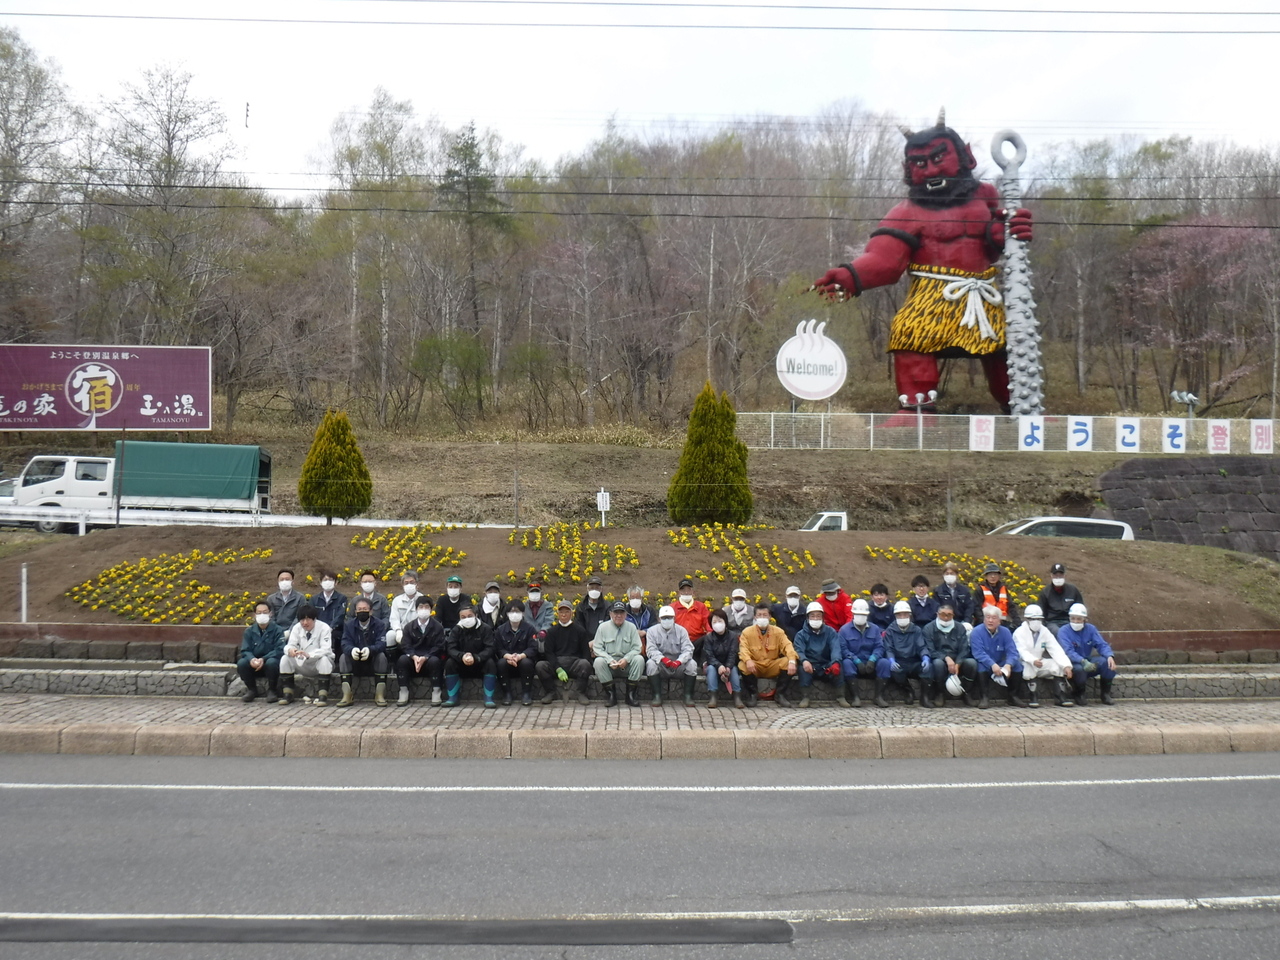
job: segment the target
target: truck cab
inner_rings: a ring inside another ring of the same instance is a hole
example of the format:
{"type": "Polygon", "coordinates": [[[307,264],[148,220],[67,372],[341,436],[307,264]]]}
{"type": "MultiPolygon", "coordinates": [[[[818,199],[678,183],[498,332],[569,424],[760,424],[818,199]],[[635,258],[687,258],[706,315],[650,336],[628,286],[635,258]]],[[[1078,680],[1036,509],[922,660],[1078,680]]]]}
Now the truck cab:
{"type": "Polygon", "coordinates": [[[822,511],[813,515],[799,530],[803,532],[836,531],[845,531],[849,529],[848,524],[847,513],[842,511],[822,511]]]}
{"type": "MultiPolygon", "coordinates": [[[[109,458],[70,456],[42,456],[31,459],[17,479],[13,490],[15,506],[54,506],[72,509],[103,509],[111,506],[112,500],[115,461],[109,458]]],[[[36,522],[36,528],[44,532],[56,532],[63,525],[53,520],[44,520],[36,522]]]]}

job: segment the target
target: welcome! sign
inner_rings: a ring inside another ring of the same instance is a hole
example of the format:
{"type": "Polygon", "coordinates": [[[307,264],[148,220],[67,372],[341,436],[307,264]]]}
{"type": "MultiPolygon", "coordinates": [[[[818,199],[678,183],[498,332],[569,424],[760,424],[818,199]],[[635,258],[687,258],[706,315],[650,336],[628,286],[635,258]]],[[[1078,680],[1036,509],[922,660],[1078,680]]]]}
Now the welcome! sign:
{"type": "Polygon", "coordinates": [[[781,383],[792,395],[800,399],[813,401],[826,399],[834,395],[843,385],[847,376],[847,361],[840,347],[824,334],[825,324],[812,319],[798,323],[795,335],[783,344],[776,357],[776,372],[781,383]]]}

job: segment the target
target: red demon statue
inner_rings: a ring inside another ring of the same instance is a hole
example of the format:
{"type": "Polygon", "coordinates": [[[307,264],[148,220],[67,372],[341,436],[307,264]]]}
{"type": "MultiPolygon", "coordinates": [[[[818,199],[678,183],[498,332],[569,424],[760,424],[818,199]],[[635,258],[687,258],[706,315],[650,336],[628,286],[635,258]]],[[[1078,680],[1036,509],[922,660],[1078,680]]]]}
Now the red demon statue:
{"type": "Polygon", "coordinates": [[[992,397],[1008,412],[1010,395],[1006,358],[1005,313],[1001,294],[992,281],[1008,234],[1025,242],[1032,238],[1031,212],[1021,208],[1007,215],[995,186],[974,178],[975,161],[970,147],[946,123],[942,112],[935,127],[917,133],[905,129],[904,179],[909,193],[872,232],[863,253],[852,262],[830,269],[812,288],[840,301],[869,289],[896,283],[906,271],[912,276],[906,299],[891,323],[888,350],[893,353],[897,393],[911,401],[938,388],[940,358],[977,357],[982,363],[992,397]]]}

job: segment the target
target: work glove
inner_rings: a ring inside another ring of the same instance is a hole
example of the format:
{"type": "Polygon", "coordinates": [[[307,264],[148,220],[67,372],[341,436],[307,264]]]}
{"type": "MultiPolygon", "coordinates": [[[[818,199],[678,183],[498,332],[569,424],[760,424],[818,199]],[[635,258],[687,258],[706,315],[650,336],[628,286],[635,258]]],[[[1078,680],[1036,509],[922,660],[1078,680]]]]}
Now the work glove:
{"type": "Polygon", "coordinates": [[[854,657],[852,661],[855,668],[863,662],[861,658],[854,657]]]}
{"type": "Polygon", "coordinates": [[[870,664],[874,664],[879,659],[878,656],[873,654],[866,660],[870,664]]]}
{"type": "Polygon", "coordinates": [[[922,659],[922,669],[926,671],[930,669],[931,665],[931,658],[925,655],[922,659]]]}
{"type": "Polygon", "coordinates": [[[361,650],[361,660],[366,661],[369,659],[371,651],[369,647],[362,647],[361,650]]]}
{"type": "Polygon", "coordinates": [[[402,641],[403,633],[403,629],[397,628],[394,635],[395,642],[398,646],[402,641]]]}
{"type": "Polygon", "coordinates": [[[837,663],[832,663],[826,670],[827,676],[836,677],[840,675],[840,665],[837,663]]]}
{"type": "Polygon", "coordinates": [[[679,662],[669,658],[663,657],[661,661],[662,664],[669,669],[675,669],[679,666],[679,662]]]}
{"type": "Polygon", "coordinates": [[[562,668],[557,668],[556,673],[557,678],[562,682],[568,682],[569,677],[566,671],[562,668]]]}
{"type": "Polygon", "coordinates": [[[1086,673],[1092,673],[1097,672],[1098,668],[1097,664],[1091,660],[1083,662],[1081,665],[1086,673]]]}
{"type": "Polygon", "coordinates": [[[898,668],[898,666],[895,658],[890,658],[889,661],[891,671],[896,671],[898,668]]]}

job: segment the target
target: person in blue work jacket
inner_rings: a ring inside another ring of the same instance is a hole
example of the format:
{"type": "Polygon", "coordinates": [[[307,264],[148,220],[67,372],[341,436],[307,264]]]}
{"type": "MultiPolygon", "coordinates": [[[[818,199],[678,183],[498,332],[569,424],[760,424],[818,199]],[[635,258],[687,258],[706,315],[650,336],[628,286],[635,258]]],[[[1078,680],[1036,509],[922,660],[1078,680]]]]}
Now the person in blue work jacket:
{"type": "Polygon", "coordinates": [[[836,631],[825,623],[825,609],[821,603],[815,601],[808,604],[806,611],[806,622],[797,632],[792,642],[797,654],[798,668],[797,672],[801,689],[801,699],[797,705],[800,709],[810,707],[809,691],[815,680],[820,678],[832,684],[839,696],[843,697],[843,682],[841,670],[843,648],[836,631]]]}
{"type": "Polygon", "coordinates": [[[1069,609],[1069,622],[1058,634],[1058,641],[1073,665],[1072,684],[1075,704],[1083,707],[1087,702],[1087,682],[1090,675],[1096,674],[1099,680],[1101,702],[1106,705],[1114,705],[1111,689],[1116,673],[1113,650],[1095,627],[1087,621],[1088,612],[1084,603],[1075,603],[1069,609]]]}
{"type": "Polygon", "coordinates": [[[934,707],[945,706],[948,679],[953,676],[958,678],[961,696],[967,706],[974,706],[970,691],[976,684],[978,669],[976,660],[972,657],[969,637],[964,626],[959,620],[953,607],[948,602],[939,605],[936,619],[922,629],[932,663],[932,674],[934,707]]]}
{"type": "Polygon", "coordinates": [[[978,665],[977,678],[979,694],[978,709],[988,709],[990,688],[993,684],[1005,686],[1007,701],[1011,706],[1026,707],[1027,703],[1019,698],[1016,693],[1022,681],[1021,662],[1010,630],[1001,623],[1003,614],[999,606],[989,605],[982,609],[982,622],[975,626],[969,637],[971,653],[978,665]]]}
{"type": "Polygon", "coordinates": [[[845,686],[844,696],[836,701],[842,706],[861,707],[857,684],[859,677],[874,678],[877,662],[883,655],[882,630],[877,626],[869,622],[870,606],[866,600],[859,598],[852,602],[852,620],[840,628],[838,634],[842,647],[842,675],[845,686]]]}
{"type": "Polygon", "coordinates": [[[912,621],[922,629],[936,619],[939,601],[930,594],[930,582],[924,575],[918,575],[911,580],[912,594],[908,600],[912,614],[912,621]]]}
{"type": "Polygon", "coordinates": [[[894,604],[895,623],[882,633],[884,656],[876,663],[877,679],[876,686],[877,706],[888,706],[883,702],[884,686],[890,679],[904,690],[904,704],[912,705],[915,701],[909,678],[916,677],[920,682],[919,704],[923,707],[933,707],[927,696],[928,679],[931,675],[931,660],[922,630],[913,622],[911,604],[904,600],[894,604]]]}

